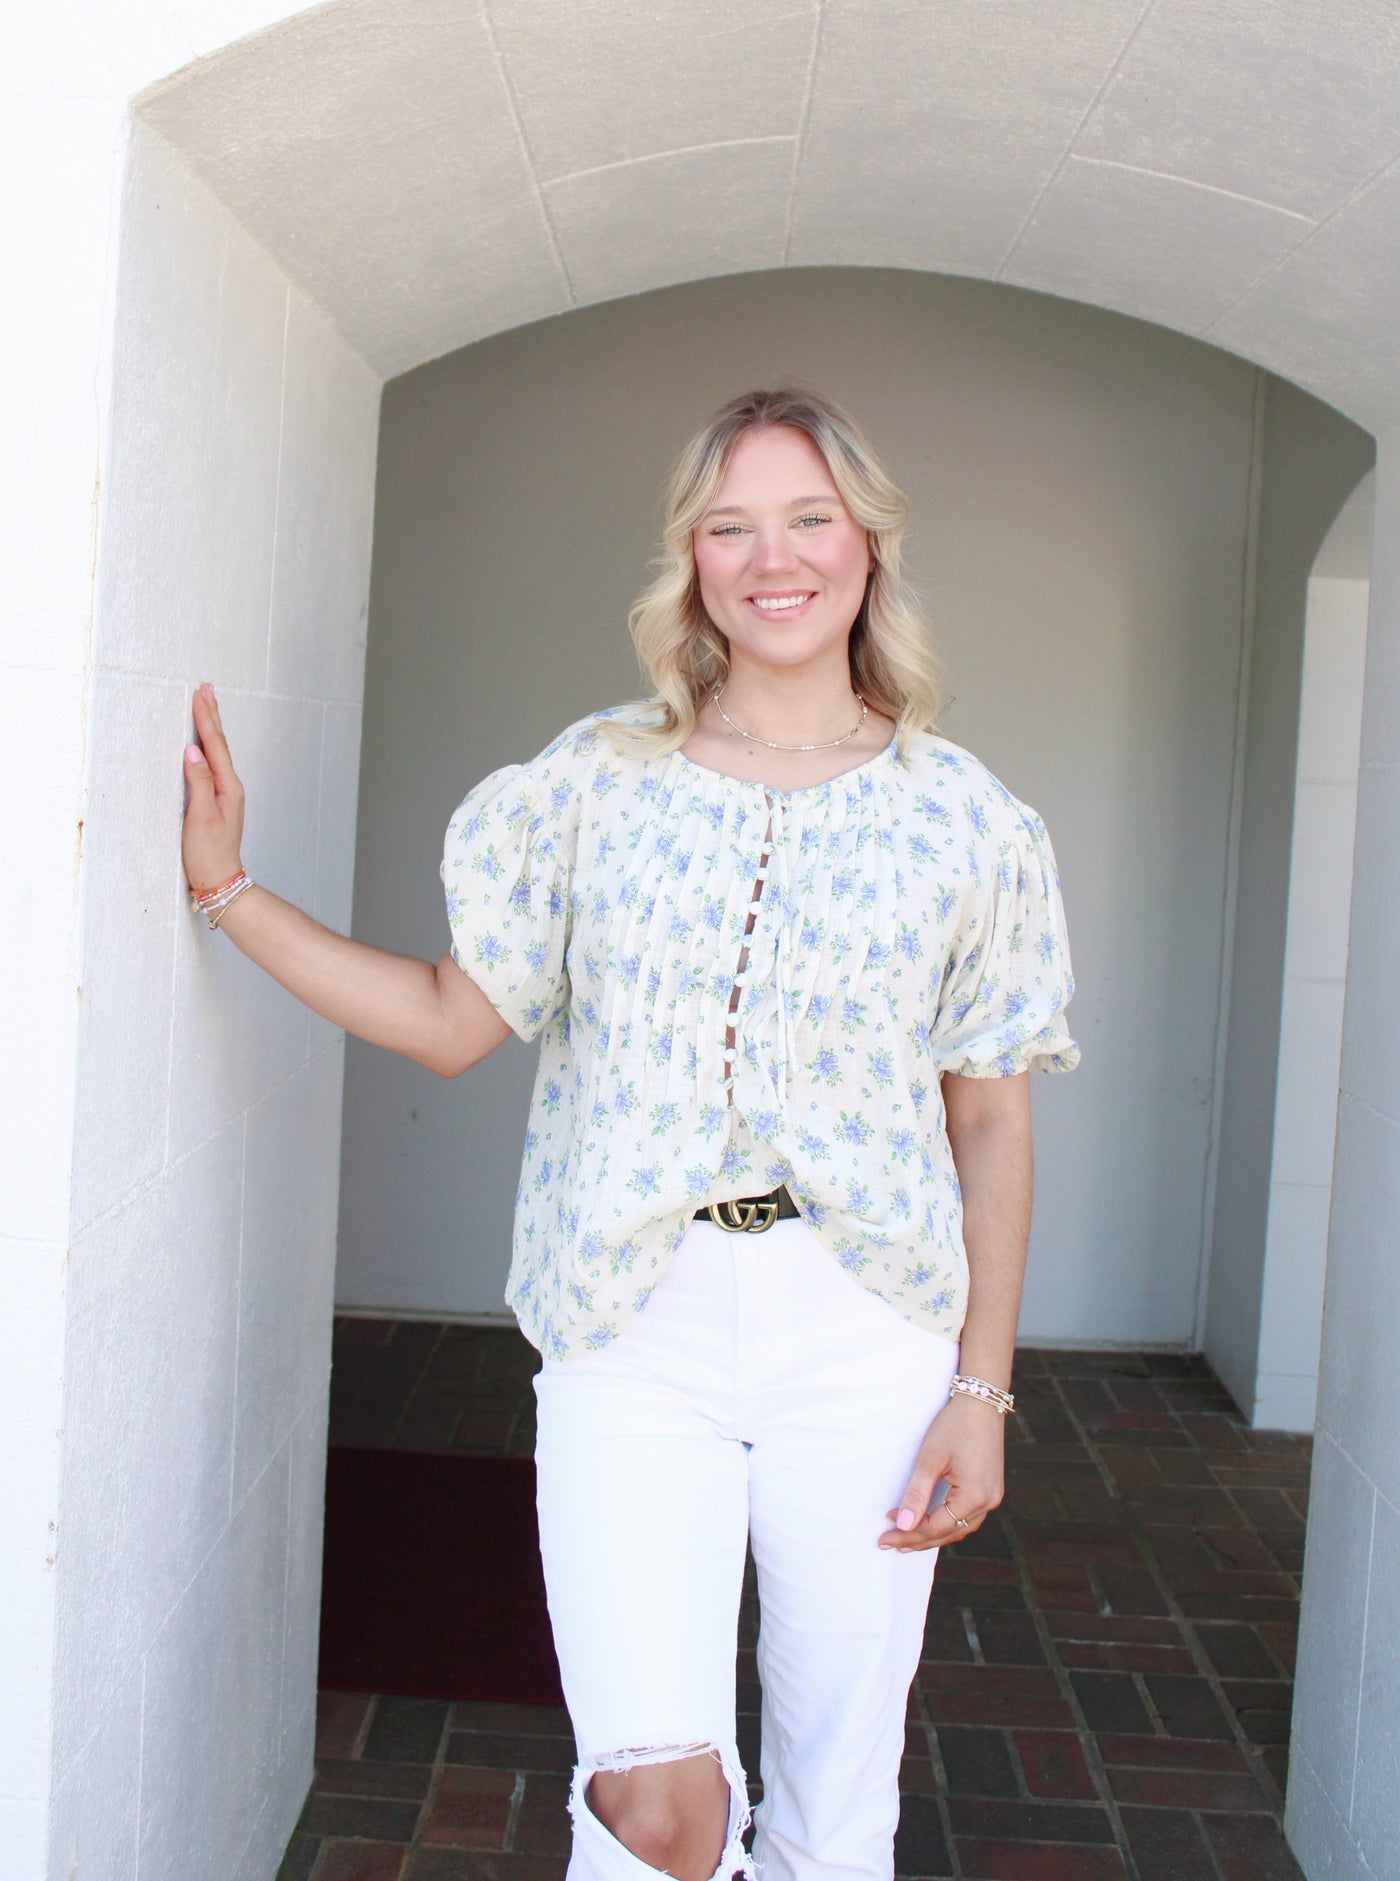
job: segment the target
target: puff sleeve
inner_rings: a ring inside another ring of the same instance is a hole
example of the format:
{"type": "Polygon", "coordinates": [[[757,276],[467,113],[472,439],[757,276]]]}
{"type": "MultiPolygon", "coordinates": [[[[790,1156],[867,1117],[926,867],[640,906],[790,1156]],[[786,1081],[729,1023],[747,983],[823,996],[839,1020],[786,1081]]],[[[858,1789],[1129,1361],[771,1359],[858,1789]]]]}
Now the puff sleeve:
{"type": "Polygon", "coordinates": [[[454,813],[447,828],[441,870],[454,958],[522,1039],[531,1042],[568,998],[567,950],[573,869],[577,845],[577,792],[566,777],[553,775],[547,763],[536,759],[528,765],[511,764],[494,771],[473,788],[454,813]]]}
{"type": "Polygon", "coordinates": [[[1008,796],[990,818],[982,805],[969,805],[973,839],[968,851],[971,881],[937,995],[931,1033],[938,1070],[973,1077],[1006,1077],[1030,1070],[1071,1070],[1081,1054],[1064,1021],[1064,1009],[1073,995],[1074,984],[1058,874],[1048,833],[1037,813],[1008,796]]]}

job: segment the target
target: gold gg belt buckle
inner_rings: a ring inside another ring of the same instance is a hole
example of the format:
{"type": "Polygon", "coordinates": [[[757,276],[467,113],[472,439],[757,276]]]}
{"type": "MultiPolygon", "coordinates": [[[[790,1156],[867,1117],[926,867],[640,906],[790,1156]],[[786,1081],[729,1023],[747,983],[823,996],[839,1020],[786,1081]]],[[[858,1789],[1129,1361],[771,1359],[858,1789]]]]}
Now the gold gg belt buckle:
{"type": "Polygon", "coordinates": [[[733,1198],[710,1204],[706,1212],[712,1221],[727,1232],[761,1232],[770,1228],[779,1216],[779,1198],[777,1190],[767,1195],[750,1198],[733,1198]]]}

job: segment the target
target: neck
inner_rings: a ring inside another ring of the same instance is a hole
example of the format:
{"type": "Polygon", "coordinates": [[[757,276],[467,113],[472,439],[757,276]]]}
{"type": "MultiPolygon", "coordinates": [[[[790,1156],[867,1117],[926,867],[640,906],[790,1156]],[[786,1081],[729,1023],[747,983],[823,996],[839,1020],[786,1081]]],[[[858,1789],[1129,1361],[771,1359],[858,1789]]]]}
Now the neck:
{"type": "MultiPolygon", "coordinates": [[[[860,706],[844,658],[839,666],[819,675],[808,672],[760,667],[751,662],[736,662],[722,688],[719,704],[743,730],[761,738],[793,744],[832,740],[850,731],[860,718],[860,706]]],[[[735,735],[722,718],[717,721],[723,730],[735,735]]]]}

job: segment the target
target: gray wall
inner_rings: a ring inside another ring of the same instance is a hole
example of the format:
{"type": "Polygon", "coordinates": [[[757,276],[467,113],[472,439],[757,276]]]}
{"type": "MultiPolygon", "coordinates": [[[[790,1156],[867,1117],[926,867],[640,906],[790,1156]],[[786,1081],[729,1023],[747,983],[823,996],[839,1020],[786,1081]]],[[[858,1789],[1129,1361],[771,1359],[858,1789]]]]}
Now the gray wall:
{"type": "MultiPolygon", "coordinates": [[[[568,720],[640,688],[623,618],[652,553],[657,484],[681,439],[720,399],[754,381],[799,374],[850,404],[912,496],[911,562],[946,645],[954,701],[944,723],[1048,819],[1061,864],[1080,990],[1072,1012],[1085,1063],[1071,1076],[1037,1083],[1038,1207],[1021,1327],[1024,1339],[1194,1344],[1215,1053],[1256,375],[1244,362],[1180,336],[1071,303],[969,281],[866,269],[730,278],[626,300],[511,332],[392,381],[383,405],[356,876],[355,933],[380,944],[436,957],[448,941],[437,874],[446,817],[469,786],[494,766],[533,754],[568,720]]],[[[347,1069],[338,1294],[342,1306],[500,1313],[514,1188],[535,1054],[514,1042],[454,1084],[350,1041],[347,1069]]]]}
{"type": "Polygon", "coordinates": [[[1375,440],[1328,407],[1283,381],[1268,380],[1264,413],[1249,685],[1240,804],[1237,887],[1230,961],[1224,1080],[1218,1120],[1220,1146],[1203,1350],[1248,1415],[1254,1404],[1275,1117],[1308,575],[1338,511],[1374,460],[1375,440]]]}

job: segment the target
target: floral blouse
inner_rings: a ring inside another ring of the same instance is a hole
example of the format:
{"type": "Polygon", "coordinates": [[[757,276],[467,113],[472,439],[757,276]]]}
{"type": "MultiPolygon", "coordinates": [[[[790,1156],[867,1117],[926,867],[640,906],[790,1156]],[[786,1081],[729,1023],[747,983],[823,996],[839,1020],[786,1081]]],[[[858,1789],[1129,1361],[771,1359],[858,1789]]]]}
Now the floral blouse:
{"type": "Polygon", "coordinates": [[[469,792],[448,826],[442,870],[454,957],[523,1040],[541,1042],[518,1190],[507,1297],[527,1337],[550,1359],[568,1359],[609,1343],[645,1305],[700,1205],[786,1186],[821,1244],[851,1277],[917,1326],[956,1339],[964,1321],[968,1281],[959,1192],[940,1092],[941,1072],[980,1077],[1073,1068],[1080,1055],[1062,1017],[1074,987],[1055,862],[1044,824],[964,749],[922,732],[825,782],[784,791],[705,768],[679,752],[651,759],[620,754],[601,722],[648,717],[652,704],[634,700],[579,719],[530,761],[496,769],[469,792]]]}

